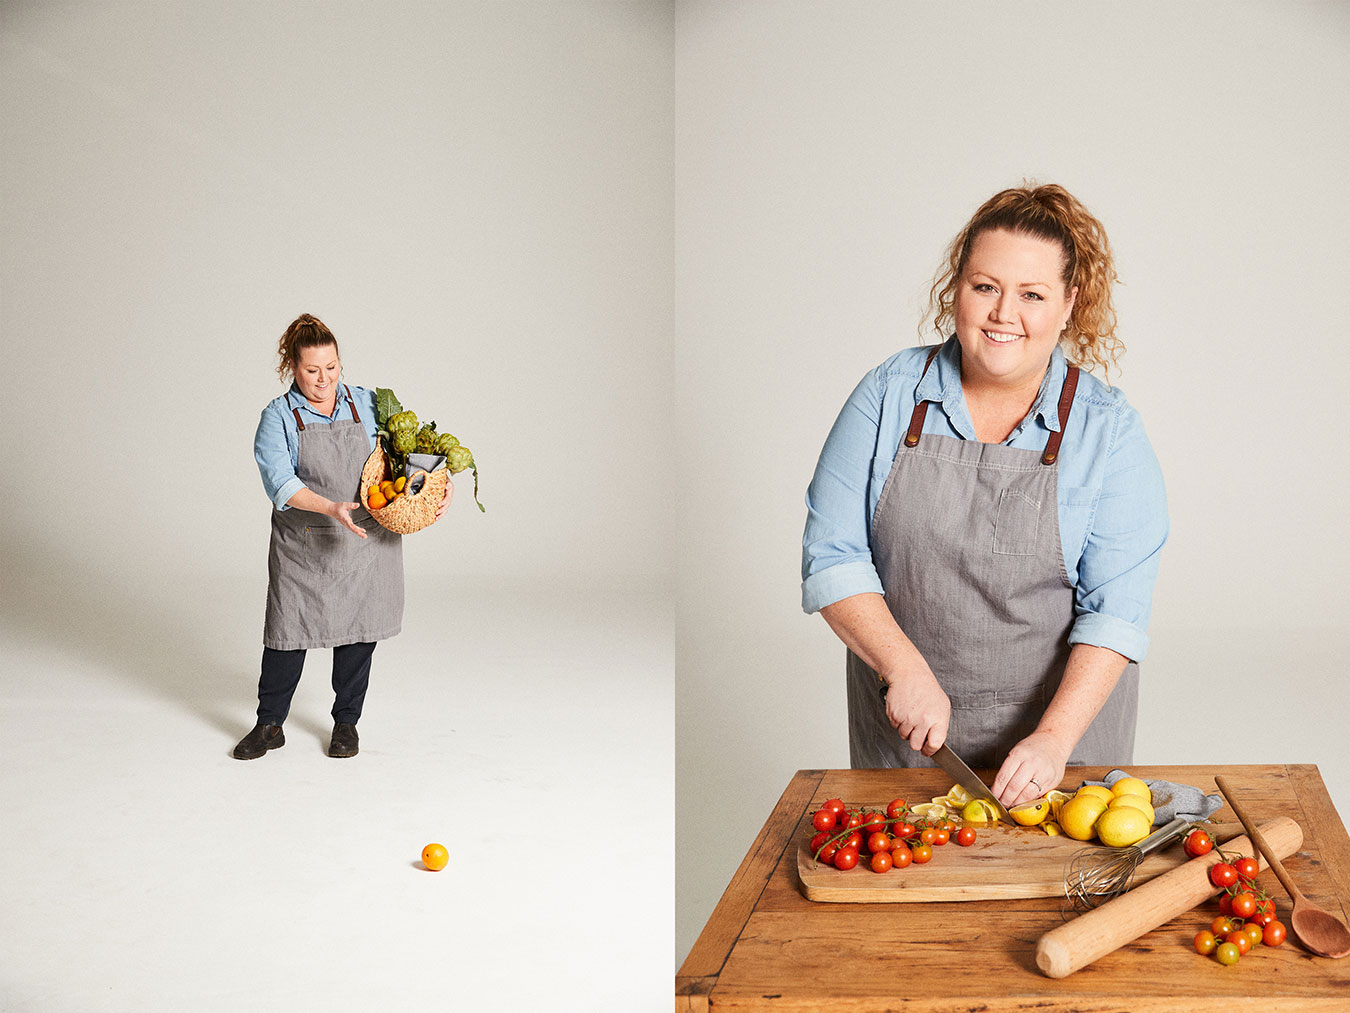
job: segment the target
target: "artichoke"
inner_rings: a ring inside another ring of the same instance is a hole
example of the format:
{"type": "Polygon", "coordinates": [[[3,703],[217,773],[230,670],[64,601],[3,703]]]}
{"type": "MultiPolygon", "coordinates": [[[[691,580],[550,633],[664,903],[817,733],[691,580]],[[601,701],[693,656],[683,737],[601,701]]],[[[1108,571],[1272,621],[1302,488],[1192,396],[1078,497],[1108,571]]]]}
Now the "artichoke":
{"type": "Polygon", "coordinates": [[[460,446],[458,439],[450,433],[441,433],[436,436],[433,453],[442,456],[448,456],[450,450],[460,446]]]}
{"type": "Polygon", "coordinates": [[[420,454],[434,454],[437,436],[435,430],[435,421],[421,426],[416,435],[416,452],[420,454]]]}
{"type": "Polygon", "coordinates": [[[417,440],[414,432],[407,429],[393,430],[392,437],[392,446],[395,454],[405,458],[409,454],[417,451],[417,440]]]}
{"type": "Polygon", "coordinates": [[[388,420],[388,430],[392,436],[402,432],[407,432],[415,437],[418,426],[418,421],[415,413],[410,410],[405,410],[392,415],[388,420]]]}

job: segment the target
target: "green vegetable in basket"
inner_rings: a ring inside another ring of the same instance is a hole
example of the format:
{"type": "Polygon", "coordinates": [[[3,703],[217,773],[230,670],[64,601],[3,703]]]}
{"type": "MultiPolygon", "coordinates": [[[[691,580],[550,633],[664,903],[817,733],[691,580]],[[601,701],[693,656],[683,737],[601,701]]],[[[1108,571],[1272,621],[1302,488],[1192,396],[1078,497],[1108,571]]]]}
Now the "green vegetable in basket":
{"type": "Polygon", "coordinates": [[[404,410],[395,414],[388,419],[387,428],[391,435],[396,435],[401,432],[408,432],[415,440],[418,427],[418,420],[414,412],[410,410],[404,410]]]}
{"type": "Polygon", "coordinates": [[[435,429],[437,424],[433,421],[419,428],[416,437],[416,452],[420,454],[434,454],[437,435],[435,429]]]}
{"type": "Polygon", "coordinates": [[[478,500],[478,473],[472,454],[467,447],[461,445],[457,445],[446,449],[447,469],[454,475],[470,468],[473,472],[474,478],[474,498],[481,512],[485,512],[485,508],[478,500]]]}
{"type": "Polygon", "coordinates": [[[447,433],[437,434],[433,451],[432,452],[441,456],[448,456],[450,449],[460,447],[458,439],[451,434],[447,433]]]}
{"type": "MultiPolygon", "coordinates": [[[[393,431],[391,440],[394,453],[400,457],[405,458],[410,454],[417,451],[417,442],[415,433],[406,429],[393,431]]],[[[400,462],[400,471],[402,466],[404,462],[400,462]]]]}

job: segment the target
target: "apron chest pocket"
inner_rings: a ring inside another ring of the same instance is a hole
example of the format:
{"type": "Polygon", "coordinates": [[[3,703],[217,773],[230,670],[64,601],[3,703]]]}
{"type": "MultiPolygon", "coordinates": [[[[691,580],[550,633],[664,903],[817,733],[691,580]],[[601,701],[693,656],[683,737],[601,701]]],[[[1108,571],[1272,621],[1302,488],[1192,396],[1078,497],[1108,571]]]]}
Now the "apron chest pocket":
{"type": "Polygon", "coordinates": [[[1042,505],[1036,500],[1015,488],[1003,488],[1000,494],[993,539],[993,553],[1008,555],[1034,555],[1036,551],[1037,537],[1042,505]]]}

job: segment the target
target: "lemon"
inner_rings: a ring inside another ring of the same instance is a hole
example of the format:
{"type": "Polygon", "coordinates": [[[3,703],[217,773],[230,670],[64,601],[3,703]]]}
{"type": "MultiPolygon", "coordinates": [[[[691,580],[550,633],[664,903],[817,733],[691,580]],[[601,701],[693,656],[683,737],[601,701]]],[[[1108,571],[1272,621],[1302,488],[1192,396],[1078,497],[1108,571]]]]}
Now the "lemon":
{"type": "Polygon", "coordinates": [[[1117,797],[1128,794],[1140,797],[1146,801],[1151,802],[1152,795],[1148,786],[1143,780],[1133,777],[1127,777],[1117,780],[1111,787],[1112,793],[1117,797]]]}
{"type": "Polygon", "coordinates": [[[1094,795],[1100,799],[1105,803],[1109,804],[1115,796],[1111,790],[1099,785],[1085,785],[1076,791],[1076,796],[1094,795]]]}
{"type": "Polygon", "coordinates": [[[1058,816],[1063,803],[1073,796],[1058,789],[1053,789],[1045,795],[1051,806],[1051,818],[1058,821],[1058,816]]]}
{"type": "Polygon", "coordinates": [[[938,802],[931,802],[918,804],[912,807],[912,811],[916,816],[927,819],[940,820],[948,817],[948,810],[946,805],[938,802]]]}
{"type": "Polygon", "coordinates": [[[1155,811],[1149,802],[1135,795],[1127,794],[1115,798],[1108,806],[1108,810],[1125,807],[1134,808],[1143,813],[1147,817],[1150,827],[1155,819],[1155,811]]]}
{"type": "Polygon", "coordinates": [[[1115,808],[1108,808],[1097,820],[1095,828],[1102,843],[1110,847],[1125,847],[1136,843],[1148,835],[1152,824],[1144,813],[1130,806],[1122,806],[1115,808]]]}
{"type": "Polygon", "coordinates": [[[985,799],[973,799],[962,808],[961,814],[963,821],[971,823],[987,823],[997,819],[997,813],[993,806],[985,799]]]}
{"type": "Polygon", "coordinates": [[[406,484],[406,476],[400,476],[394,480],[394,490],[397,492],[403,492],[406,484]]]}
{"type": "Polygon", "coordinates": [[[1095,835],[1094,824],[1100,815],[1106,811],[1107,803],[1098,797],[1080,793],[1073,798],[1065,802],[1061,808],[1059,822],[1065,834],[1077,840],[1088,841],[1095,835]]]}
{"type": "Polygon", "coordinates": [[[944,799],[934,799],[933,801],[944,801],[959,809],[969,803],[974,797],[965,789],[959,785],[954,785],[944,799]]]}
{"type": "Polygon", "coordinates": [[[1050,813],[1051,805],[1047,798],[1043,797],[1009,809],[1009,815],[1019,824],[1025,826],[1034,826],[1042,824],[1050,813]]]}
{"type": "Polygon", "coordinates": [[[1057,836],[1062,834],[1062,829],[1056,821],[1048,820],[1041,825],[1042,830],[1049,836],[1057,836]]]}

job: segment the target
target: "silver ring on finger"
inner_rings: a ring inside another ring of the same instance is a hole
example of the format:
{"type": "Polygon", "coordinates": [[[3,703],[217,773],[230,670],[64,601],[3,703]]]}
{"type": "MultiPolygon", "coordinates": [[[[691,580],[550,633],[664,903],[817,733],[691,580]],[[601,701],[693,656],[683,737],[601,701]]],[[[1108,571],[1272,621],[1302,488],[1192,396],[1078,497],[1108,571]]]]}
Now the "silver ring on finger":
{"type": "Polygon", "coordinates": [[[1039,790],[1040,786],[1038,782],[1034,779],[1029,779],[1031,784],[1035,785],[1038,790],[1039,790]]]}

